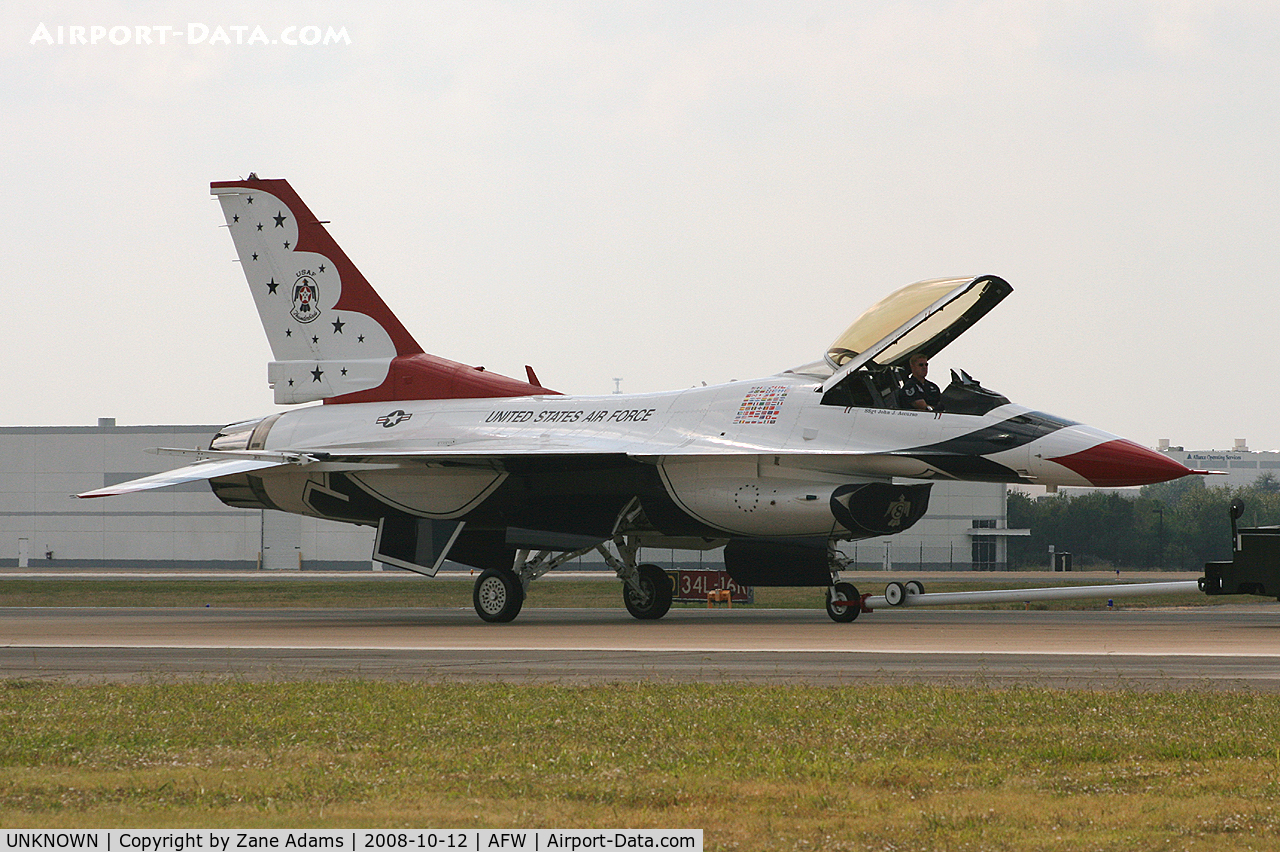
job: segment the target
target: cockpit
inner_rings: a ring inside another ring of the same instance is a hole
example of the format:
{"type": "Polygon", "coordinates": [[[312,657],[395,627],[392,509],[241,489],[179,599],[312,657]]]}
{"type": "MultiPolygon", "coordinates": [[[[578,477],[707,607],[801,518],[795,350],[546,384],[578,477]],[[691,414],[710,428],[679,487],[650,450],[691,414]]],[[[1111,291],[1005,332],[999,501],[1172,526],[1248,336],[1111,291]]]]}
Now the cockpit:
{"type": "MultiPolygon", "coordinates": [[[[910,359],[917,351],[931,358],[1012,292],[1011,285],[994,275],[974,278],[933,279],[912,284],[891,294],[867,310],[830,346],[823,360],[787,371],[821,380],[822,404],[845,407],[878,408],[899,408],[898,395],[910,359]]],[[[951,382],[942,393],[941,411],[956,414],[982,414],[1010,400],[984,387],[962,370],[951,370],[951,382]]]]}

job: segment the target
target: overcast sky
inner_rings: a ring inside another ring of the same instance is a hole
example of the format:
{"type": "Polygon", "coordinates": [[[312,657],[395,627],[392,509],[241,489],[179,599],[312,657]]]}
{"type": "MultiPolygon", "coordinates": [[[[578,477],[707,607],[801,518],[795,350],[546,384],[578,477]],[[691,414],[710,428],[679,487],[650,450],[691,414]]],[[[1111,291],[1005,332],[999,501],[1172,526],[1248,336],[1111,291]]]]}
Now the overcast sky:
{"type": "Polygon", "coordinates": [[[427,351],[521,378],[530,363],[546,386],[573,393],[641,392],[760,377],[815,359],[856,316],[892,289],[926,278],[994,272],[1012,282],[1014,294],[933,361],[935,380],[957,365],[1016,401],[1154,445],[1163,436],[1190,448],[1279,448],[1277,273],[1280,269],[1280,5],[1268,2],[825,2],[397,3],[382,13],[343,3],[7,3],[3,20],[3,265],[9,315],[0,344],[5,380],[0,425],[223,423],[275,411],[265,375],[270,353],[208,182],[249,175],[287,178],[427,351]],[[104,27],[98,44],[69,44],[73,27],[104,27]],[[257,43],[311,40],[331,30],[347,36],[327,45],[257,43]]]}

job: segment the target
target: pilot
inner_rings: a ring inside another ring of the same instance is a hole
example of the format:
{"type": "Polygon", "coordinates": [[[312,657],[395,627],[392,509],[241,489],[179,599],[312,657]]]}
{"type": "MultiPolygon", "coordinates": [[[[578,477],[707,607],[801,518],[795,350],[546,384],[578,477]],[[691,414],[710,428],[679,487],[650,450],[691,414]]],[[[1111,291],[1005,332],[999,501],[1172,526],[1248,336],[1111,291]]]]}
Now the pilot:
{"type": "Polygon", "coordinates": [[[897,396],[899,407],[906,409],[940,412],[942,408],[940,400],[941,392],[938,386],[927,379],[929,360],[923,352],[916,352],[909,360],[910,375],[904,380],[897,396]]]}

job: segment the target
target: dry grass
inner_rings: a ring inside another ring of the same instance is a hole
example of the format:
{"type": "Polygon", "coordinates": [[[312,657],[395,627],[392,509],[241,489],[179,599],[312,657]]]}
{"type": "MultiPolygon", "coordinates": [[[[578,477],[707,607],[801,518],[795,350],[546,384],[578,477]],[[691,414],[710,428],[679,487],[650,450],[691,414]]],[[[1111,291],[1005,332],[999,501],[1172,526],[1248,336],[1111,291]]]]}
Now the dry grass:
{"type": "Polygon", "coordinates": [[[710,849],[1280,849],[1280,752],[1272,736],[1280,726],[1280,696],[1223,693],[1065,692],[1039,688],[805,687],[630,685],[583,687],[348,683],[204,684],[74,687],[11,682],[0,686],[0,825],[35,827],[139,826],[702,827],[710,849]]]}

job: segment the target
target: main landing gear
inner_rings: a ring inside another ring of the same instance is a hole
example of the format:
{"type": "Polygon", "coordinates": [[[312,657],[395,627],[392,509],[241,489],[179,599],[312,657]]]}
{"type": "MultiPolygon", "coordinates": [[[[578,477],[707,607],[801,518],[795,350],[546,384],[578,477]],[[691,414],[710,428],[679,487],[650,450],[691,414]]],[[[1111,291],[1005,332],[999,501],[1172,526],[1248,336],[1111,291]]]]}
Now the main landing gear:
{"type": "Polygon", "coordinates": [[[473,591],[473,605],[480,618],[490,623],[502,623],[512,621],[521,610],[525,596],[524,586],[513,570],[504,568],[492,568],[484,571],[476,581],[473,591]]]}
{"type": "Polygon", "coordinates": [[[597,551],[623,582],[623,599],[629,613],[639,620],[655,620],[664,617],[671,607],[674,590],[670,576],[656,564],[636,564],[637,548],[620,538],[612,542],[619,553],[615,557],[607,548],[605,542],[572,552],[537,551],[523,550],[517,552],[514,568],[487,568],[477,580],[473,589],[473,606],[482,620],[492,623],[511,622],[520,612],[530,583],[550,571],[588,552],[597,551]]]}
{"type": "Polygon", "coordinates": [[[630,614],[639,620],[656,620],[665,616],[671,607],[673,595],[672,582],[668,574],[658,566],[644,563],[636,568],[637,577],[635,586],[629,583],[624,584],[623,592],[624,602],[630,614]]]}
{"type": "Polygon", "coordinates": [[[624,583],[623,592],[624,604],[632,616],[641,620],[656,620],[665,616],[671,607],[674,591],[670,576],[657,565],[649,564],[636,564],[637,548],[621,538],[614,543],[620,558],[615,557],[601,544],[596,549],[624,583]]]}

